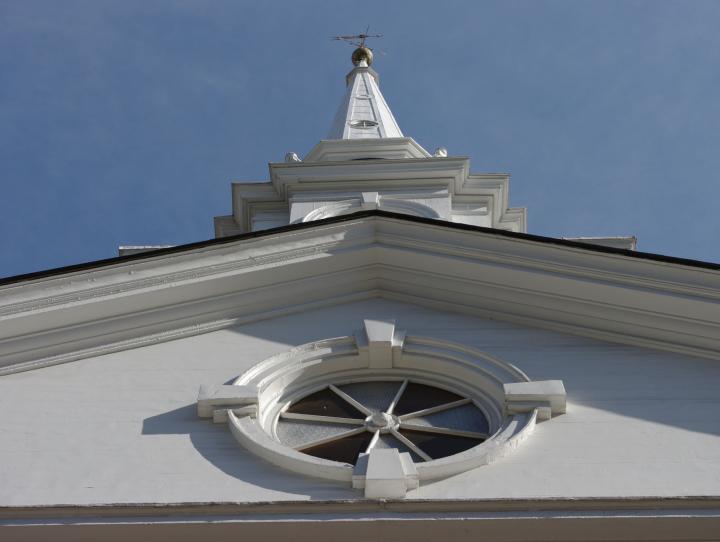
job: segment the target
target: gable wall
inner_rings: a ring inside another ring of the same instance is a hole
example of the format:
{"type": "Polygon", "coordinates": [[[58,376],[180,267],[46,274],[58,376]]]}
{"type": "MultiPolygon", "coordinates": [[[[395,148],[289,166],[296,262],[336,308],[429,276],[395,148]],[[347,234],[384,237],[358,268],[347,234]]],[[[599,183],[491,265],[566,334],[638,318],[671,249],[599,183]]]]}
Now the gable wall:
{"type": "Polygon", "coordinates": [[[396,317],[398,327],[413,335],[429,336],[471,345],[514,364],[536,380],[563,379],[568,393],[568,413],[541,424],[518,450],[497,462],[451,478],[428,484],[408,494],[408,498],[498,498],[720,495],[720,402],[716,390],[720,377],[719,362],[589,340],[384,300],[376,299],[241,326],[194,337],[4,377],[0,377],[0,505],[289,500],[360,498],[361,494],[339,483],[315,480],[278,469],[240,448],[225,426],[197,418],[195,403],[199,384],[228,382],[258,361],[296,345],[323,338],[350,334],[362,326],[362,318],[396,317]]]}

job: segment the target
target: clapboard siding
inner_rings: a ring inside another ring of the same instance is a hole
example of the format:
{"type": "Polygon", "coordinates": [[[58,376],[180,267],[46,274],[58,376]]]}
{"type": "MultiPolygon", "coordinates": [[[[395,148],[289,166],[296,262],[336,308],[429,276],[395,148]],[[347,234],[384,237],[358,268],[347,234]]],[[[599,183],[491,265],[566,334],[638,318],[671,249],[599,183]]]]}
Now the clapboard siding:
{"type": "Polygon", "coordinates": [[[361,498],[361,494],[339,483],[315,480],[275,468],[240,448],[226,427],[196,417],[195,403],[200,383],[226,383],[255,363],[301,343],[348,334],[361,327],[363,318],[390,317],[411,334],[430,336],[475,346],[520,367],[533,379],[563,379],[568,393],[568,413],[541,424],[518,451],[492,464],[452,478],[424,485],[407,498],[598,497],[720,495],[720,362],[596,341],[380,299],[375,299],[249,324],[197,336],[22,373],[0,377],[0,505],[75,504],[141,502],[263,501],[361,498]]]}

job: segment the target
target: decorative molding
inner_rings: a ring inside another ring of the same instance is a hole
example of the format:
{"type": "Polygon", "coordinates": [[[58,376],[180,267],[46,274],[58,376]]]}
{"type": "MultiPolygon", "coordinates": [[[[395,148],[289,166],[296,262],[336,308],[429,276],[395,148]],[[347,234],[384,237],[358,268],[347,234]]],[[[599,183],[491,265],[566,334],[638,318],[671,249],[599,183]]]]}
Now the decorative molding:
{"type": "Polygon", "coordinates": [[[404,345],[405,335],[405,331],[395,331],[395,320],[388,320],[384,321],[376,320],[364,320],[364,330],[360,332],[356,332],[355,337],[360,355],[367,355],[369,359],[369,367],[374,368],[389,368],[393,366],[393,361],[397,361],[404,345]]]}
{"type": "Polygon", "coordinates": [[[304,161],[309,162],[338,161],[346,161],[359,158],[392,159],[419,158],[427,158],[431,155],[411,137],[390,138],[342,140],[322,140],[305,156],[304,161]]]}
{"type": "Polygon", "coordinates": [[[379,209],[394,212],[433,219],[447,218],[441,216],[439,212],[431,206],[413,201],[404,199],[398,197],[382,196],[379,202],[379,209]]]}
{"type": "Polygon", "coordinates": [[[645,259],[560,244],[553,244],[378,215],[371,215],[297,230],[272,233],[252,239],[157,255],[0,286],[0,372],[14,372],[207,332],[240,323],[352,300],[378,296],[600,339],[720,359],[720,271],[645,259]]]}
{"type": "Polygon", "coordinates": [[[217,410],[230,409],[237,407],[243,407],[251,405],[257,405],[258,401],[258,391],[256,387],[250,386],[216,385],[206,385],[200,386],[197,400],[198,416],[203,417],[213,417],[213,413],[217,410]]]}
{"type": "Polygon", "coordinates": [[[349,500],[293,500],[262,502],[166,503],[121,503],[94,505],[11,506],[0,508],[0,528],[6,540],[51,540],[55,541],[93,539],[126,540],[137,538],[139,529],[156,539],[180,540],[213,539],[241,539],[257,537],[261,531],[267,539],[288,538],[289,532],[296,541],[347,538],[349,532],[354,539],[377,540],[378,521],[367,521],[368,517],[379,518],[384,533],[392,539],[485,540],[558,540],[560,532],[569,540],[584,540],[599,533],[606,542],[655,542],[681,539],[688,542],[706,542],[717,538],[715,533],[720,532],[720,499],[713,497],[562,498],[462,500],[452,499],[368,499],[360,497],[349,500]]]}
{"type": "Polygon", "coordinates": [[[397,449],[381,449],[375,448],[368,454],[361,454],[353,472],[352,483],[353,488],[364,489],[364,496],[369,499],[384,499],[388,498],[399,499],[404,498],[408,490],[419,488],[419,475],[409,453],[399,453],[397,449]]]}
{"type": "Polygon", "coordinates": [[[255,217],[271,211],[286,218],[285,224],[320,219],[371,207],[362,194],[378,193],[377,208],[429,218],[439,218],[521,232],[526,231],[526,210],[508,207],[509,176],[505,174],[469,174],[470,163],[467,157],[431,156],[408,137],[371,139],[322,141],[302,162],[270,163],[270,182],[254,183],[233,183],[233,213],[231,222],[227,217],[215,217],[216,235],[253,231],[267,226],[256,224],[255,217]],[[443,202],[428,203],[427,190],[439,191],[429,199],[442,195],[443,202]],[[463,207],[456,215],[451,211],[456,204],[463,207]]]}
{"type": "Polygon", "coordinates": [[[562,380],[543,381],[505,383],[504,388],[506,399],[506,409],[509,414],[527,413],[537,410],[538,416],[538,421],[546,420],[566,412],[566,393],[562,380]]]}
{"type": "MultiPolygon", "coordinates": [[[[433,219],[449,218],[440,216],[439,212],[429,205],[410,200],[397,197],[382,196],[375,192],[362,192],[357,198],[335,201],[322,205],[324,195],[315,193],[314,197],[319,199],[307,202],[303,202],[306,208],[313,207],[310,212],[306,213],[301,209],[298,213],[296,207],[303,205],[298,201],[292,201],[291,206],[290,223],[307,222],[348,214],[362,210],[374,210],[378,209],[386,211],[433,219]]],[[[423,199],[433,199],[434,195],[422,194],[423,199]]],[[[406,197],[418,197],[418,194],[410,194],[406,197]]],[[[339,195],[334,195],[335,199],[339,195]]]]}
{"type": "Polygon", "coordinates": [[[154,502],[72,505],[65,504],[42,506],[0,506],[0,520],[3,526],[10,522],[22,520],[60,520],[64,523],[83,522],[88,519],[93,522],[104,519],[125,521],[130,518],[175,517],[190,519],[217,518],[225,522],[229,517],[258,516],[272,516],[275,520],[280,516],[319,516],[321,521],[327,521],[326,515],[338,516],[344,514],[351,516],[359,514],[362,519],[367,513],[388,512],[399,514],[422,514],[436,522],[439,514],[477,513],[482,515],[500,513],[503,520],[507,522],[507,513],[516,513],[518,517],[539,518],[547,522],[547,513],[553,517],[569,512],[583,512],[585,516],[605,517],[617,514],[621,517],[714,517],[720,526],[720,496],[684,496],[680,497],[644,496],[643,497],[529,498],[464,499],[460,501],[453,499],[436,500],[432,499],[372,500],[367,499],[314,501],[306,500],[258,501],[241,501],[182,503],[158,503],[154,502]]]}
{"type": "Polygon", "coordinates": [[[326,479],[351,482],[354,488],[364,488],[367,498],[400,498],[424,481],[447,477],[494,461],[508,453],[532,432],[539,413],[548,405],[541,401],[549,398],[558,415],[565,405],[558,395],[563,386],[559,381],[532,383],[518,368],[472,347],[431,338],[407,335],[405,331],[396,329],[394,319],[377,320],[365,319],[363,329],[350,336],[332,338],[305,344],[255,364],[229,386],[202,386],[198,398],[198,414],[202,417],[213,415],[214,421],[227,421],[231,432],[244,447],[275,465],[303,474],[326,479]],[[476,446],[458,454],[414,464],[409,455],[374,448],[353,466],[308,455],[284,445],[275,437],[276,419],[297,399],[334,383],[373,381],[378,379],[409,380],[448,389],[465,397],[483,412],[489,423],[488,439],[476,446]],[[526,408],[516,412],[506,406],[519,398],[539,399],[538,408],[526,408]]]}

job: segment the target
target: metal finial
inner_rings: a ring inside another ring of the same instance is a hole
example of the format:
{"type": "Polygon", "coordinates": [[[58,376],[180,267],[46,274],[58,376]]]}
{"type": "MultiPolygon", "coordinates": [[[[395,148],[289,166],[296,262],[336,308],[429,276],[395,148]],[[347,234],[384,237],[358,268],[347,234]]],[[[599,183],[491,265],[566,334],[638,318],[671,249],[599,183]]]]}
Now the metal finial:
{"type": "Polygon", "coordinates": [[[331,38],[332,40],[344,41],[351,45],[357,46],[353,52],[351,58],[353,65],[358,66],[363,60],[368,67],[373,62],[373,54],[372,49],[366,46],[365,42],[367,38],[379,38],[383,36],[380,34],[368,35],[369,29],[369,25],[365,32],[355,35],[336,36],[331,38]]]}
{"type": "Polygon", "coordinates": [[[358,47],[352,52],[351,60],[354,66],[357,66],[364,60],[367,66],[371,65],[373,61],[373,54],[371,49],[367,47],[358,47]]]}

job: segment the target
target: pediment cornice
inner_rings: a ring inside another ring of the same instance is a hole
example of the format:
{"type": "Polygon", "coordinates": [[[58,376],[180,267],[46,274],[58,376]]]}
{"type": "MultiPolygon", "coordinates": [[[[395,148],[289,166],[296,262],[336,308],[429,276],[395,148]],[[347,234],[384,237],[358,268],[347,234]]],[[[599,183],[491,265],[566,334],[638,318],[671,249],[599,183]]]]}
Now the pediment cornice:
{"type": "Polygon", "coordinates": [[[122,258],[92,267],[0,285],[0,372],[25,370],[201,333],[240,323],[371,297],[384,297],[596,338],[720,359],[720,271],[711,265],[701,266],[582,244],[457,225],[381,212],[364,212],[353,215],[148,254],[135,258],[122,258]]]}

